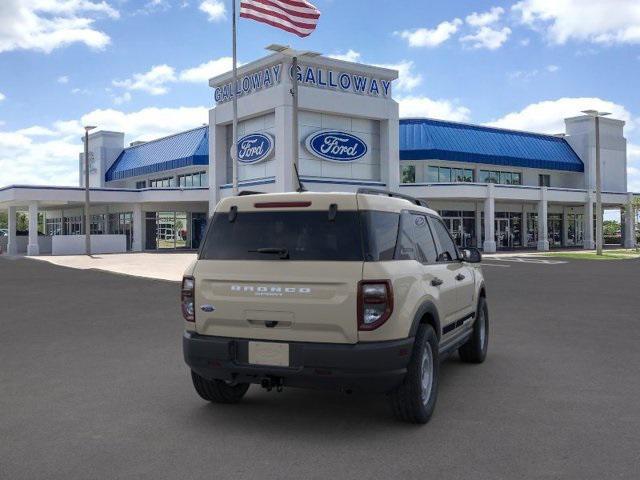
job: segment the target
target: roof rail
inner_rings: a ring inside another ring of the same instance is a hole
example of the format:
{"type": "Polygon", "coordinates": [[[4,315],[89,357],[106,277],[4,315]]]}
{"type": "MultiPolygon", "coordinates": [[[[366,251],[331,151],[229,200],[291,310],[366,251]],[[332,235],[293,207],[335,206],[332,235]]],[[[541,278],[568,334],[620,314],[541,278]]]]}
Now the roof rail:
{"type": "Polygon", "coordinates": [[[248,190],[244,190],[240,192],[239,192],[237,196],[244,196],[253,195],[264,194],[267,192],[253,191],[248,190]]]}
{"type": "Polygon", "coordinates": [[[407,195],[384,190],[373,189],[369,188],[359,188],[356,193],[361,194],[378,195],[404,199],[410,201],[410,202],[422,207],[428,208],[428,205],[426,201],[407,195]]]}

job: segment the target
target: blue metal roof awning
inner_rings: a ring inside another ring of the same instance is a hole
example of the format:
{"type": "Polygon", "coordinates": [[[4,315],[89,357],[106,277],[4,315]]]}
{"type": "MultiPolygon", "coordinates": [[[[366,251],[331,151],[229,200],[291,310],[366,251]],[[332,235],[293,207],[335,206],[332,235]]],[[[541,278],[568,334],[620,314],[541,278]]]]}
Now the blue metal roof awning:
{"type": "Polygon", "coordinates": [[[565,139],[556,136],[508,130],[429,119],[401,119],[400,124],[400,160],[445,160],[508,166],[583,172],[585,167],[580,159],[565,139]]]}
{"type": "Polygon", "coordinates": [[[208,144],[208,126],[203,126],[198,128],[135,146],[127,148],[120,154],[114,163],[105,174],[105,181],[118,180],[196,165],[209,165],[208,144]]]}

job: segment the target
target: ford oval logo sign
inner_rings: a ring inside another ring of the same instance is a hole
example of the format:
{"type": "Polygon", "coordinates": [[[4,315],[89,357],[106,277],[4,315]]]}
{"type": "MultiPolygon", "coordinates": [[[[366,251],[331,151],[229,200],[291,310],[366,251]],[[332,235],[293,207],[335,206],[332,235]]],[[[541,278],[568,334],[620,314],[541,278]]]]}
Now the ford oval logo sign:
{"type": "Polygon", "coordinates": [[[274,149],[274,141],[272,135],[261,133],[255,133],[241,137],[238,141],[238,161],[245,164],[254,164],[263,161],[270,157],[274,149]]]}
{"type": "Polygon", "coordinates": [[[366,143],[356,136],[345,132],[335,131],[321,131],[310,135],[306,140],[307,149],[314,155],[322,159],[337,162],[351,162],[360,159],[366,154],[368,149],[366,143]]]}

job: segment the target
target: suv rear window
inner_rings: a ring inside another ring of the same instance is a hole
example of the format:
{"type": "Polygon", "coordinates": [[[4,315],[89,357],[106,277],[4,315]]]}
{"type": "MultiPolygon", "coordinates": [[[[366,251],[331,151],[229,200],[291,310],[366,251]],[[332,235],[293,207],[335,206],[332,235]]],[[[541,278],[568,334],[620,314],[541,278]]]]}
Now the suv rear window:
{"type": "Polygon", "coordinates": [[[298,211],[238,212],[234,220],[230,222],[228,213],[215,213],[200,255],[202,260],[281,260],[285,258],[291,260],[322,261],[379,261],[393,260],[398,230],[399,214],[375,211],[342,211],[338,210],[334,219],[330,220],[328,211],[298,211]]]}
{"type": "Polygon", "coordinates": [[[215,213],[200,258],[208,260],[281,260],[281,255],[272,253],[259,253],[258,249],[280,249],[286,251],[290,260],[357,261],[363,261],[363,253],[357,211],[338,211],[334,220],[330,222],[328,211],[293,211],[243,212],[239,211],[234,221],[230,221],[228,213],[215,213]]]}

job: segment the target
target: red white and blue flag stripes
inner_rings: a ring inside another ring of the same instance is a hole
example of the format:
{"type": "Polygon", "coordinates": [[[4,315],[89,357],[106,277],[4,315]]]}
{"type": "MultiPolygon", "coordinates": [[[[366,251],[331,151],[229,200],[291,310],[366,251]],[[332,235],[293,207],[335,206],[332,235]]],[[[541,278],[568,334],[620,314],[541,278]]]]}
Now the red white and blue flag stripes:
{"type": "Polygon", "coordinates": [[[304,0],[241,0],[240,5],[240,17],[251,19],[264,23],[297,35],[301,37],[306,37],[314,31],[317,25],[320,15],[320,11],[312,4],[304,0]]]}

